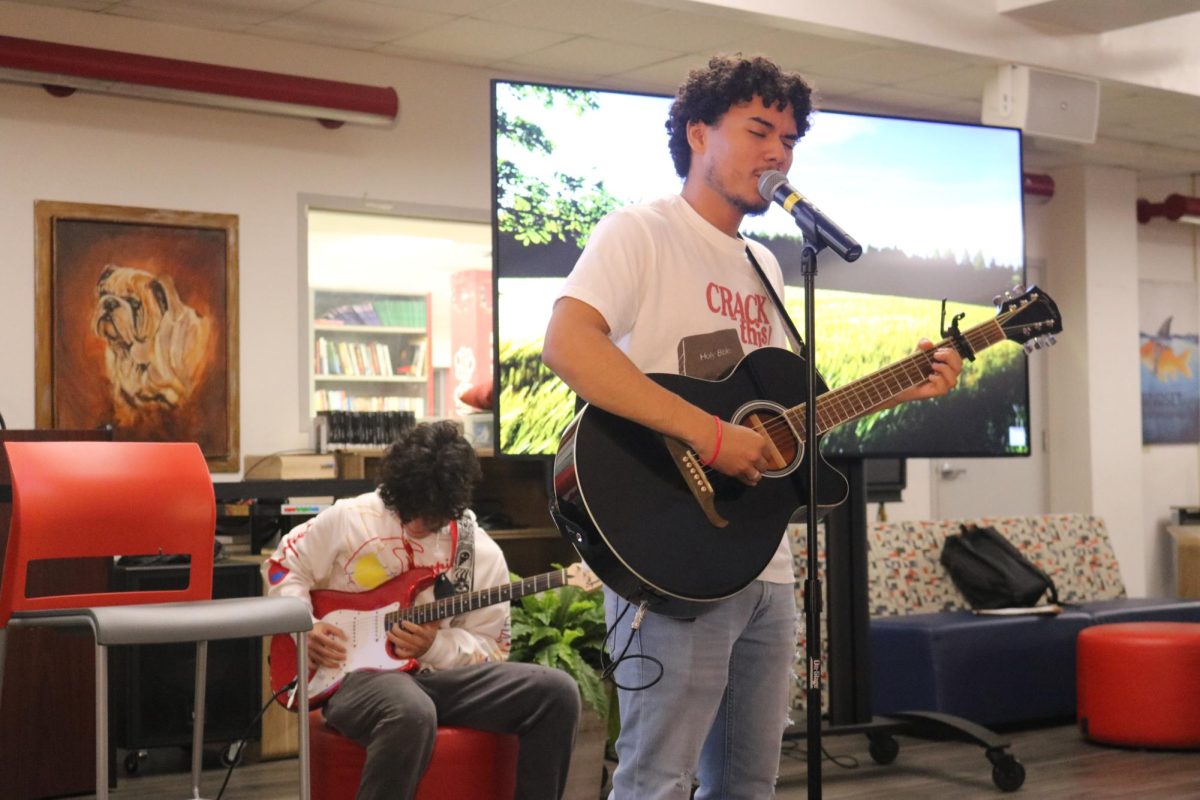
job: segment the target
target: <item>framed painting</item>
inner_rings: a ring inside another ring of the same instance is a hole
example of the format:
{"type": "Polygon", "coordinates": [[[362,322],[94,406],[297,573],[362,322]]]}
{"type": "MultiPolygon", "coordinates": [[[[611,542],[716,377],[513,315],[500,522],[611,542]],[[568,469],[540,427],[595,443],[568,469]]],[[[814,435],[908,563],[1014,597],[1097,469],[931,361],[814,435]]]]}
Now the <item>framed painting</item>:
{"type": "Polygon", "coordinates": [[[90,428],[111,425],[117,440],[198,442],[213,472],[234,472],[239,464],[238,323],[238,217],[231,215],[45,201],[35,202],[36,241],[36,340],[35,363],[36,419],[38,428],[90,428]]]}

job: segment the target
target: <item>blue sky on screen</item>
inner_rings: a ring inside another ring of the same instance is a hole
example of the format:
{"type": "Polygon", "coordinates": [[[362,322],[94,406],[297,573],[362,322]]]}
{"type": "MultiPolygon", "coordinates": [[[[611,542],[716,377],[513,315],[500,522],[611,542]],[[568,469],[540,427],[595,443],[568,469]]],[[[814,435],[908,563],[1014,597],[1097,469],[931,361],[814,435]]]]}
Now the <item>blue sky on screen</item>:
{"type": "MultiPolygon", "coordinates": [[[[1019,133],[1012,130],[828,112],[815,114],[810,132],[797,146],[790,182],[863,245],[898,248],[913,256],[951,250],[957,255],[982,253],[984,260],[1019,269],[1023,262],[1019,133]]],[[[599,108],[577,116],[562,104],[548,110],[535,100],[513,98],[504,84],[497,84],[497,102],[501,109],[540,125],[556,149],[552,156],[535,158],[506,141],[498,142],[499,156],[515,161],[522,170],[548,178],[556,171],[603,183],[613,195],[630,204],[678,192],[681,184],[672,167],[664,124],[670,103],[668,98],[595,91],[599,108]]],[[[748,219],[742,228],[749,233],[795,234],[795,225],[781,209],[774,207],[762,217],[748,219]]]]}

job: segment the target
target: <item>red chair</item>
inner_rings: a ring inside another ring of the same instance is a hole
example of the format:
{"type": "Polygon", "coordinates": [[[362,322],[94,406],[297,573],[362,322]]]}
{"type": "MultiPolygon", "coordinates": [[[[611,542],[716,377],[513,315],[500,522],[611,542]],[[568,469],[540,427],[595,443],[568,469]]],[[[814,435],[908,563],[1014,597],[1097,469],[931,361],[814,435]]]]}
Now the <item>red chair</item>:
{"type": "MultiPolygon", "coordinates": [[[[294,598],[211,599],[215,524],[215,504],[211,478],[202,453],[196,444],[74,441],[68,442],[6,442],[13,492],[12,518],[0,588],[0,680],[7,629],[22,626],[90,628],[96,644],[96,797],[107,799],[109,787],[107,647],[115,645],[196,642],[197,659],[192,758],[193,797],[199,797],[200,763],[204,723],[204,700],[208,641],[289,633],[297,634],[297,671],[302,675],[307,658],[307,632],[312,626],[308,605],[294,598]],[[31,565],[61,559],[105,558],[136,555],[187,555],[190,569],[186,588],[155,591],[115,591],[30,597],[25,588],[31,565]]],[[[307,729],[300,734],[300,798],[308,800],[307,729]]],[[[300,708],[307,709],[307,687],[302,684],[298,693],[300,708]]]]}
{"type": "MultiPolygon", "coordinates": [[[[498,734],[462,727],[439,727],[431,761],[418,787],[415,800],[512,800],[515,794],[518,741],[515,735],[498,734]]],[[[366,757],[363,747],[324,724],[321,712],[317,710],[308,715],[311,744],[311,772],[313,800],[354,800],[366,757]]]]}

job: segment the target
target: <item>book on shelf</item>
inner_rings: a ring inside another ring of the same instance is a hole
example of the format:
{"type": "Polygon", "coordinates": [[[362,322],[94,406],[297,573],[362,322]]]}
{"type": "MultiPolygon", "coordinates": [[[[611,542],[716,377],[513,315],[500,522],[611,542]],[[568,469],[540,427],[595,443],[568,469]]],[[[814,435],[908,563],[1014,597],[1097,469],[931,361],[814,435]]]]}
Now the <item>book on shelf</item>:
{"type": "Polygon", "coordinates": [[[389,395],[351,395],[344,390],[322,389],[314,392],[313,401],[313,411],[410,411],[419,417],[425,415],[425,399],[421,397],[413,397],[389,395]]]}
{"type": "Polygon", "coordinates": [[[357,375],[356,364],[350,353],[348,342],[336,342],[336,351],[338,355],[338,361],[343,369],[337,374],[353,375],[357,375]]]}
{"type": "Polygon", "coordinates": [[[368,302],[353,305],[354,316],[358,319],[360,324],[366,325],[377,326],[381,325],[381,320],[373,303],[368,302]]]}
{"type": "Polygon", "coordinates": [[[418,376],[422,376],[426,374],[425,360],[426,362],[427,339],[421,339],[417,344],[415,353],[412,364],[412,374],[418,376]]]}
{"type": "Polygon", "coordinates": [[[250,533],[237,533],[233,534],[217,533],[215,537],[217,541],[221,543],[221,552],[223,556],[242,555],[246,555],[250,554],[251,548],[250,533]]]}

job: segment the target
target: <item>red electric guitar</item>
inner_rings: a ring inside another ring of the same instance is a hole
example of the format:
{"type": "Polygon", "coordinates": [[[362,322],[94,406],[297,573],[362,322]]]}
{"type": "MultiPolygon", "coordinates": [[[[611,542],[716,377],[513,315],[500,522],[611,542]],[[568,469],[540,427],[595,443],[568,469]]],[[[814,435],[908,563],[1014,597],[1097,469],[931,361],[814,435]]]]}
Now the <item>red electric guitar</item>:
{"type": "MultiPolygon", "coordinates": [[[[359,593],[317,589],[311,593],[315,617],[340,628],[347,636],[347,658],[340,667],[310,670],[308,688],[310,708],[318,708],[337,691],[345,675],[356,670],[393,671],[412,671],[418,666],[416,661],[395,656],[385,634],[393,625],[404,620],[422,624],[450,617],[480,608],[567,585],[590,591],[601,587],[600,580],[583,565],[577,563],[566,568],[494,587],[456,595],[416,606],[411,605],[415,596],[437,578],[430,569],[413,569],[370,591],[359,593]]],[[[272,691],[278,693],[295,681],[296,644],[289,634],[273,636],[270,652],[270,672],[272,691]]],[[[291,709],[294,690],[279,695],[279,703],[291,709]]]]}

